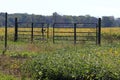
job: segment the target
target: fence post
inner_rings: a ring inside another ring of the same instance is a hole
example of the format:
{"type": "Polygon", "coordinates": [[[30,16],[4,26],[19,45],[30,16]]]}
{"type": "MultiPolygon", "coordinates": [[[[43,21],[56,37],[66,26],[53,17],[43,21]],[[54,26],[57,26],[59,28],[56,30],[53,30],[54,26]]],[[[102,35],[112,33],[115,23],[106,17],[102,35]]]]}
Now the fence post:
{"type": "Polygon", "coordinates": [[[15,20],[15,30],[14,41],[16,42],[18,39],[18,22],[16,17],[15,20]]]}
{"type": "Polygon", "coordinates": [[[54,30],[55,26],[55,22],[53,25],[53,43],[55,43],[54,38],[55,34],[55,30],[54,32],[55,28],[54,30]]]}
{"type": "Polygon", "coordinates": [[[7,47],[7,18],[8,14],[6,12],[5,15],[5,51],[7,47]]]}
{"type": "Polygon", "coordinates": [[[76,23],[74,23],[74,44],[76,44],[76,23]]]}
{"type": "Polygon", "coordinates": [[[98,45],[98,23],[96,23],[96,45],[98,45]]]}
{"type": "Polygon", "coordinates": [[[47,40],[49,37],[49,24],[47,24],[47,40]]]}
{"type": "Polygon", "coordinates": [[[44,41],[44,30],[43,26],[44,28],[44,23],[42,23],[42,32],[41,30],[42,34],[42,38],[44,41]]]}
{"type": "Polygon", "coordinates": [[[101,18],[99,18],[98,21],[98,45],[101,45],[101,18]]]}
{"type": "Polygon", "coordinates": [[[34,36],[33,31],[33,23],[32,21],[31,28],[31,42],[33,42],[33,34],[34,36]]]}

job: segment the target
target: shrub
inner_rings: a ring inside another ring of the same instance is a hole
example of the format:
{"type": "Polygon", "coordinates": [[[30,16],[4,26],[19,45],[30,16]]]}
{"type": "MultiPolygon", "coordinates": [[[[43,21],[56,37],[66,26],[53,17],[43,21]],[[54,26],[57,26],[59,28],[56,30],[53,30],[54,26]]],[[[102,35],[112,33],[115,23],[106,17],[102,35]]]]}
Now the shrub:
{"type": "Polygon", "coordinates": [[[85,48],[77,49],[67,49],[59,50],[53,53],[45,54],[41,54],[37,57],[25,63],[25,64],[22,68],[22,77],[31,77],[32,79],[33,80],[95,80],[93,79],[102,80],[119,80],[120,78],[120,59],[120,54],[117,53],[120,53],[115,50],[118,48],[114,47],[115,48],[107,47],[83,47],[85,48]]]}

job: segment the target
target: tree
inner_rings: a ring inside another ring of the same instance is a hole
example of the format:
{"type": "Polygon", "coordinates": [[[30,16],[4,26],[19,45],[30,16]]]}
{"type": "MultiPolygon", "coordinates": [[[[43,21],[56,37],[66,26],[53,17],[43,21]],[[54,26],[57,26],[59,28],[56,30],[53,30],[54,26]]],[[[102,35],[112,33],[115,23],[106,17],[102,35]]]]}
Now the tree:
{"type": "Polygon", "coordinates": [[[105,27],[111,27],[115,26],[115,20],[113,16],[103,16],[102,19],[102,26],[105,27]]]}

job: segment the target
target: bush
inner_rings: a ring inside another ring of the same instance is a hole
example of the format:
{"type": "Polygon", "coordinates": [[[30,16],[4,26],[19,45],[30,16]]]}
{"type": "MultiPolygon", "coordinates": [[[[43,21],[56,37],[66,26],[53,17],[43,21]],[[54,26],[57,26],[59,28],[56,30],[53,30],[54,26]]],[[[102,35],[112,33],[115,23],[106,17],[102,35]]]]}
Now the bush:
{"type": "Polygon", "coordinates": [[[104,47],[86,47],[79,49],[73,48],[75,49],[65,49],[57,51],[53,53],[45,54],[41,54],[37,57],[25,63],[25,64],[22,68],[22,77],[29,77],[33,79],[31,80],[95,80],[93,79],[100,80],[120,80],[120,60],[120,54],[117,53],[120,53],[115,50],[118,48],[104,47]]]}

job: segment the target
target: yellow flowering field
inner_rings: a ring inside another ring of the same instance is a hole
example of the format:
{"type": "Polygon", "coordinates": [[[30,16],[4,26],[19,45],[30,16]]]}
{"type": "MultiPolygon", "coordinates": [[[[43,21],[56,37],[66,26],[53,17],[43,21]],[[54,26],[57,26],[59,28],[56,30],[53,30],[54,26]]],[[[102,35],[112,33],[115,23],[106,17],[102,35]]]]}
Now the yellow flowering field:
{"type": "MultiPolygon", "coordinates": [[[[103,28],[101,30],[102,33],[107,33],[107,34],[117,34],[117,35],[120,35],[120,28],[119,27],[112,27],[112,28],[103,28]]],[[[95,28],[77,28],[76,32],[96,32],[96,29],[95,28]]],[[[73,28],[56,28],[54,29],[55,32],[74,32],[74,29],[73,28]]],[[[35,31],[34,34],[38,35],[37,34],[41,34],[43,32],[41,31],[42,29],[41,28],[34,28],[34,30],[35,31]]],[[[44,28],[46,34],[48,32],[49,33],[49,36],[52,36],[53,35],[53,28],[49,28],[49,30],[47,31],[47,28],[46,29],[44,28]]],[[[14,35],[14,28],[8,28],[8,35],[14,35]]],[[[19,28],[18,30],[20,31],[31,31],[31,28],[19,28]]],[[[5,30],[4,28],[0,28],[0,34],[1,36],[4,36],[5,30]]],[[[26,32],[20,32],[25,34],[31,34],[31,32],[27,32],[27,33],[26,32]]],[[[63,34],[64,35],[64,33],[59,33],[59,34],[63,34]]],[[[68,33],[66,35],[70,35],[68,33]]],[[[70,34],[71,35],[71,34],[70,34]]]]}
{"type": "Polygon", "coordinates": [[[120,27],[114,27],[116,28],[112,27],[110,28],[102,28],[102,33],[107,33],[116,34],[120,34],[120,27]]]}

